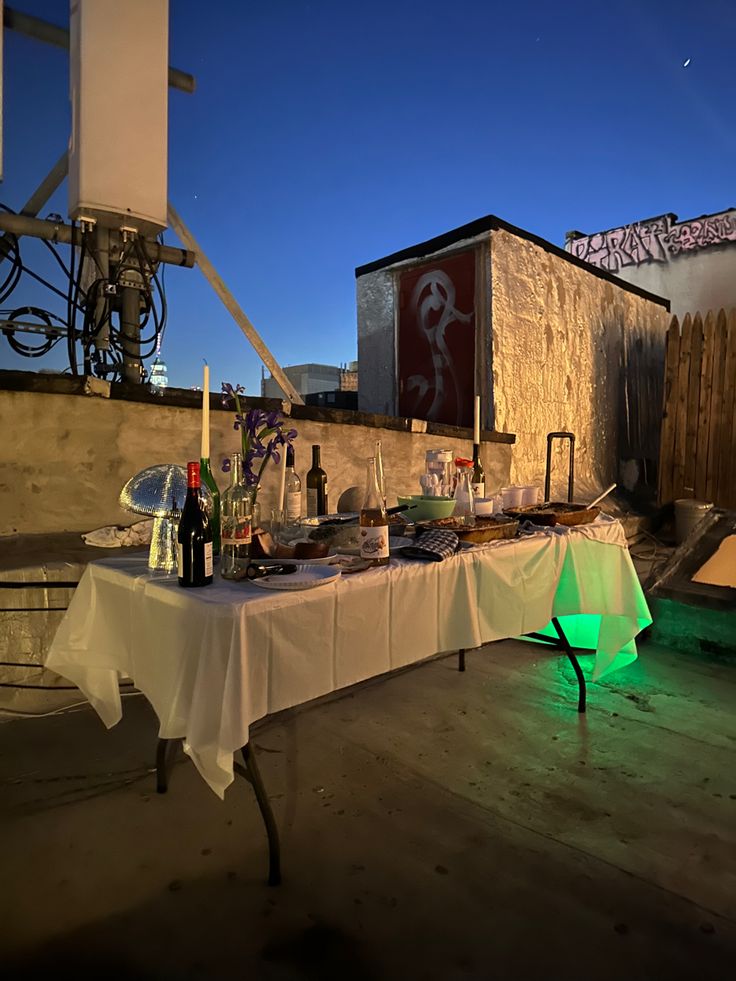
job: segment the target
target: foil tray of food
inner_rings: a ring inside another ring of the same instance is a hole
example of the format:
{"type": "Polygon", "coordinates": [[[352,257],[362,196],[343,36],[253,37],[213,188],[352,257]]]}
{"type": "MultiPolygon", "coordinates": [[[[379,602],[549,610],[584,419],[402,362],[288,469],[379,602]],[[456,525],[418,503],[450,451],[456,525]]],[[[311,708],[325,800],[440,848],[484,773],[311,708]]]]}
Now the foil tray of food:
{"type": "Polygon", "coordinates": [[[494,517],[476,517],[474,525],[468,525],[454,517],[442,518],[417,524],[417,534],[421,535],[423,530],[441,529],[455,532],[461,541],[476,544],[481,544],[496,540],[510,539],[516,536],[520,521],[509,517],[494,517]]]}
{"type": "Polygon", "coordinates": [[[573,526],[593,522],[600,512],[600,507],[589,507],[584,504],[578,504],[563,502],[550,502],[534,505],[510,509],[506,509],[505,514],[523,521],[528,520],[538,525],[549,526],[562,525],[573,526]]]}

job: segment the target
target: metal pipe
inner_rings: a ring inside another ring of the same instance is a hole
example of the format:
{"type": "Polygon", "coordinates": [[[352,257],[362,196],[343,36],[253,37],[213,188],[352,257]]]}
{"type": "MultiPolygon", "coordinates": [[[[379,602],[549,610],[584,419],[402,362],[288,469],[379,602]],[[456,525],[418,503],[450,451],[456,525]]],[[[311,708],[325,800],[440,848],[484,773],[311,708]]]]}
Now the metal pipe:
{"type": "Polygon", "coordinates": [[[123,338],[122,346],[123,350],[123,375],[126,382],[140,385],[142,378],[142,367],[140,357],[140,301],[139,290],[134,287],[127,286],[122,288],[121,331],[123,338]]]}
{"type": "MultiPolygon", "coordinates": [[[[70,42],[68,30],[6,6],[3,15],[4,27],[48,44],[68,50],[70,42]]],[[[168,73],[168,82],[169,86],[190,94],[195,91],[196,83],[194,76],[169,66],[168,73]]]]}
{"type": "MultiPolygon", "coordinates": [[[[68,172],[68,155],[65,150],[51,170],[34,192],[20,211],[21,215],[28,217],[36,217],[38,213],[60,185],[68,172]]],[[[9,255],[7,247],[8,235],[4,234],[0,239],[0,264],[9,255]]]]}
{"type": "Polygon", "coordinates": [[[304,404],[304,400],[273,356],[258,332],[237,302],[174,208],[169,201],[168,214],[170,225],[179,238],[188,248],[196,253],[197,262],[208,281],[272,375],[290,401],[297,404],[304,404]]]}
{"type": "MultiPolygon", "coordinates": [[[[82,233],[79,227],[73,227],[62,222],[55,222],[26,216],[0,212],[0,230],[19,236],[25,235],[57,243],[82,245],[82,233]]],[[[168,264],[192,268],[196,260],[195,252],[163,245],[153,240],[142,239],[142,243],[149,258],[152,263],[162,262],[168,264]]]]}

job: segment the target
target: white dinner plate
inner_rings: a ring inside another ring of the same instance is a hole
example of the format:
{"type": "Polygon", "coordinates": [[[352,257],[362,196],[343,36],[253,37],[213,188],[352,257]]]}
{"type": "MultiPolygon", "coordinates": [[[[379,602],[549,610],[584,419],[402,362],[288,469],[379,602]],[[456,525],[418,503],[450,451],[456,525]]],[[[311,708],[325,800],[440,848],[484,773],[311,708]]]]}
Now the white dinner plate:
{"type": "Polygon", "coordinates": [[[325,566],[333,564],[339,560],[339,556],[336,552],[330,555],[318,558],[274,558],[252,559],[255,563],[266,567],[278,565],[295,565],[299,566],[310,565],[325,566]]]}
{"type": "Polygon", "coordinates": [[[252,585],[265,589],[284,590],[303,590],[313,588],[337,579],[341,574],[339,569],[335,570],[327,566],[313,566],[303,568],[292,574],[268,576],[251,580],[252,585]]]}
{"type": "Polygon", "coordinates": [[[321,526],[325,522],[329,520],[340,519],[339,523],[333,527],[340,527],[349,523],[348,518],[351,521],[359,517],[359,512],[346,512],[344,513],[333,513],[306,518],[300,518],[300,524],[304,527],[312,528],[321,526]]]}
{"type": "MultiPolygon", "coordinates": [[[[414,539],[402,536],[392,536],[389,537],[389,551],[392,553],[406,546],[416,544],[414,539]]],[[[353,547],[337,548],[337,552],[342,555],[360,555],[360,547],[353,547]]]]}

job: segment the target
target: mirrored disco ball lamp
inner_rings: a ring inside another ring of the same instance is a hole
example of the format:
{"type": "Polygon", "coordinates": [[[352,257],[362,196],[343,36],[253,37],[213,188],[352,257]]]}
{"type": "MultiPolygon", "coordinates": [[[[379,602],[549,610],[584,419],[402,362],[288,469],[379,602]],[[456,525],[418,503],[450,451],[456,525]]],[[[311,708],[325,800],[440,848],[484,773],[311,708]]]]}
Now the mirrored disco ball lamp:
{"type": "MultiPolygon", "coordinates": [[[[173,464],[160,464],[140,471],[126,483],[120,494],[119,503],[123,509],[153,518],[154,522],[149,553],[148,568],[173,572],[177,566],[177,540],[178,517],[183,507],[187,491],[187,477],[185,467],[173,464]]],[[[205,498],[210,493],[204,486],[202,490],[205,498]]]]}

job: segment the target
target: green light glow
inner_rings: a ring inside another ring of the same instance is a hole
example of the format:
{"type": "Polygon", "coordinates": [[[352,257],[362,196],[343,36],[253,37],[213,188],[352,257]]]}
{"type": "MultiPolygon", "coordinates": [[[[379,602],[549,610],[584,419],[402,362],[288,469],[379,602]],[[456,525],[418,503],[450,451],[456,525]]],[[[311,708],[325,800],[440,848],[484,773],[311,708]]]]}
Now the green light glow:
{"type": "MultiPolygon", "coordinates": [[[[568,616],[558,617],[561,626],[570,643],[573,648],[589,649],[595,651],[598,645],[601,620],[601,616],[593,614],[577,614],[568,616]]],[[[557,634],[551,621],[546,627],[536,632],[557,640],[557,634]]],[[[544,643],[528,636],[521,639],[537,643],[544,643]]],[[[631,645],[627,645],[623,650],[629,649],[631,645]]]]}

